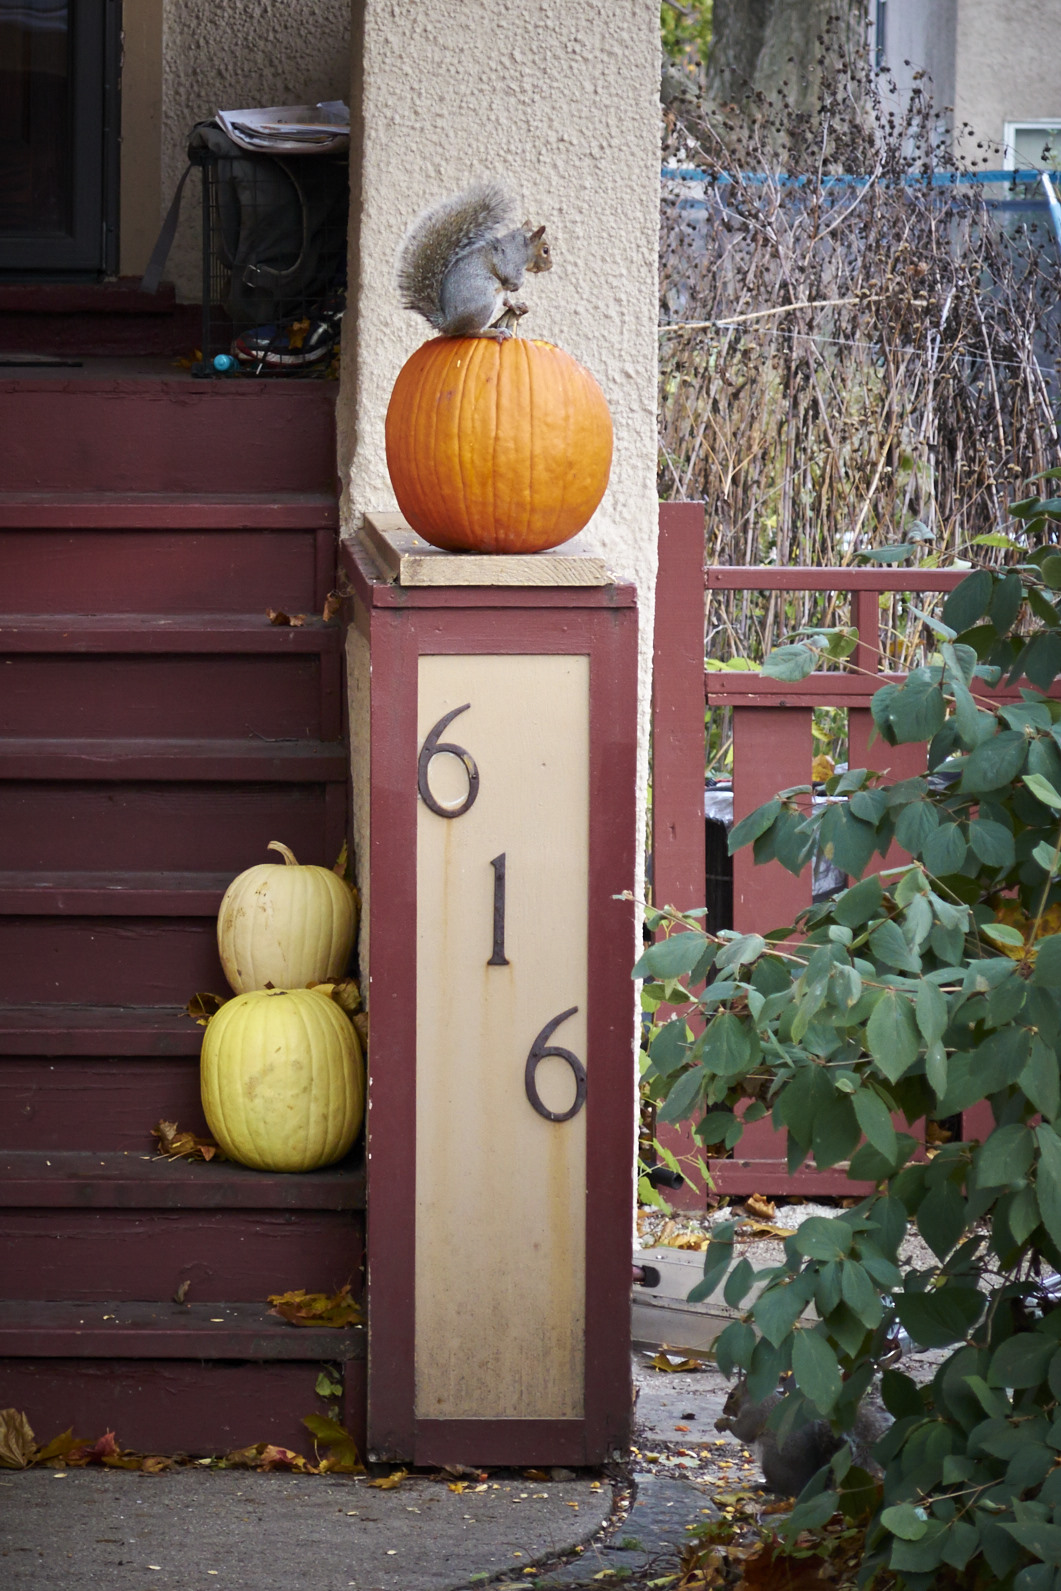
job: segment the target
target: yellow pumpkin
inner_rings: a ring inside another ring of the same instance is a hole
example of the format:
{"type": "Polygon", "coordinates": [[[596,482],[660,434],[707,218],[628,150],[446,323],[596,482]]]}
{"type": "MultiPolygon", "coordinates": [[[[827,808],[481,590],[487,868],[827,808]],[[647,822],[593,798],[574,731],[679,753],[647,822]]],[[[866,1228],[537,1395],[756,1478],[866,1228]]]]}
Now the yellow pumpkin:
{"type": "Polygon", "coordinates": [[[386,458],[398,504],[409,525],[431,544],[447,549],[514,554],[538,551],[562,544],[584,527],[599,504],[608,482],[612,451],[612,425],[607,403],[593,375],[562,350],[545,342],[514,337],[507,340],[440,337],[421,346],[405,364],[395,383],[386,418],[386,458]]]}
{"type": "Polygon", "coordinates": [[[347,1015],[325,994],[316,989],[254,990],[226,1002],[206,1025],[201,1054],[200,1076],[203,1110],[211,1132],[228,1157],[256,1169],[286,1172],[308,1171],[343,1158],[352,1145],[363,1120],[365,1087],[364,1066],[358,1037],[347,1015]]]}
{"type": "Polygon", "coordinates": [[[217,923],[218,949],[227,980],[236,994],[271,986],[288,989],[342,977],[352,949],[357,927],[357,896],[348,883],[329,868],[299,864],[289,848],[275,841],[267,847],[284,855],[284,863],[262,863],[243,872],[229,886],[222,900],[217,923]]]}

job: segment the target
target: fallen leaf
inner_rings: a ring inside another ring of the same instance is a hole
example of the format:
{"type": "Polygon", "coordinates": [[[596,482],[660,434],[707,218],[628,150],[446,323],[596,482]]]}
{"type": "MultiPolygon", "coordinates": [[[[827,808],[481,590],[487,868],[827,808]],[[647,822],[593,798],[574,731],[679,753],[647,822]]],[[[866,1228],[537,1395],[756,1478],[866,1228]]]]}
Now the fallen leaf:
{"type": "Polygon", "coordinates": [[[316,1474],[320,1471],[301,1455],[291,1450],[263,1442],[246,1448],[231,1451],[225,1455],[224,1467],[239,1467],[261,1470],[267,1472],[279,1469],[316,1474]]]}
{"type": "Polygon", "coordinates": [[[776,1205],[768,1198],[755,1192],[745,1202],[745,1210],[752,1215],[757,1216],[769,1221],[774,1219],[776,1215],[776,1205]]]}
{"type": "Polygon", "coordinates": [[[463,1481],[448,1482],[448,1489],[452,1492],[459,1494],[463,1493],[468,1488],[468,1482],[463,1481]]]}
{"type": "Polygon", "coordinates": [[[659,1370],[672,1373],[683,1372],[697,1372],[705,1370],[703,1362],[674,1354],[661,1350],[647,1360],[650,1365],[659,1370]]]}
{"type": "Polygon", "coordinates": [[[547,1482],[549,1478],[548,1472],[544,1470],[535,1468],[523,1470],[522,1474],[525,1478],[537,1482],[547,1482]]]}
{"type": "Polygon", "coordinates": [[[320,1472],[364,1474],[365,1470],[353,1438],[340,1423],[326,1416],[311,1415],[304,1417],[303,1422],[313,1435],[316,1442],[329,1449],[329,1456],[320,1462],[320,1472]]]}
{"type": "Polygon", "coordinates": [[[0,1467],[12,1469],[27,1468],[34,1460],[37,1450],[33,1431],[25,1414],[13,1408],[0,1410],[0,1467]]]}
{"type": "Polygon", "coordinates": [[[322,621],[326,624],[330,623],[340,611],[342,603],[342,595],[337,591],[330,591],[326,597],[322,613],[322,621]]]}
{"type": "Polygon", "coordinates": [[[205,1026],[213,1015],[226,1003],[229,997],[215,994],[211,992],[198,992],[186,1003],[185,1012],[194,1019],[198,1025],[205,1026]]]}
{"type": "Polygon", "coordinates": [[[405,1478],[408,1473],[404,1468],[393,1472],[388,1476],[375,1479],[368,1482],[369,1486],[378,1489],[397,1489],[405,1478]]]}
{"type": "Polygon", "coordinates": [[[275,610],[267,607],[266,614],[271,625],[279,626],[302,627],[305,623],[305,614],[300,614],[291,615],[282,610],[275,610]]]}
{"type": "Polygon", "coordinates": [[[360,1040],[363,1052],[367,1053],[368,1047],[368,1019],[367,1012],[358,1012],[352,1018],[352,1022],[360,1040]]]}
{"type": "Polygon", "coordinates": [[[268,1300],[273,1312],[295,1325],[310,1326],[344,1327],[361,1323],[363,1316],[362,1308],[351,1296],[349,1283],[336,1293],[329,1295],[295,1290],[279,1295],[269,1295],[268,1300]]]}
{"type": "Polygon", "coordinates": [[[224,1160],[226,1156],[216,1143],[209,1139],[200,1137],[188,1131],[180,1133],[177,1123],[160,1120],[151,1130],[152,1137],[156,1137],[158,1152],[169,1159],[183,1158],[208,1162],[215,1159],[224,1160]]]}
{"type": "Polygon", "coordinates": [[[352,978],[345,978],[332,982],[321,982],[308,985],[320,992],[326,994],[351,1017],[361,1008],[361,994],[358,982],[352,978]]]}

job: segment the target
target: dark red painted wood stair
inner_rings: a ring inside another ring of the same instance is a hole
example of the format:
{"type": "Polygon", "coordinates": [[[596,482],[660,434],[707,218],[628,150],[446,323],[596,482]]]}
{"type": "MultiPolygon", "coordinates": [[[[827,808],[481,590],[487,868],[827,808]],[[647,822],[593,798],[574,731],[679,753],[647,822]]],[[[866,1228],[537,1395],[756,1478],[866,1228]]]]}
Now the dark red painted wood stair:
{"type": "Polygon", "coordinates": [[[267,1294],[361,1285],[364,1185],[359,1159],[303,1176],[266,1175],[228,1164],[169,1163],[155,1154],[149,1129],[161,1118],[205,1132],[198,1096],[199,1029],[182,1011],[192,992],[224,989],[213,924],[225,885],[280,838],[305,861],[332,862],[346,835],[348,764],[342,717],[342,633],[319,618],[335,571],[334,388],[318,382],[194,382],[171,369],[114,365],[0,381],[0,896],[0,1406],[24,1408],[41,1441],[72,1425],[85,1437],[113,1428],[125,1447],[211,1452],[264,1440],[307,1449],[301,1417],[323,1408],[314,1388],[323,1362],[343,1366],[346,1420],[360,1421],[364,1331],[296,1328],[268,1312],[267,1294]],[[301,628],[270,624],[267,608],[307,615],[301,628]]]}

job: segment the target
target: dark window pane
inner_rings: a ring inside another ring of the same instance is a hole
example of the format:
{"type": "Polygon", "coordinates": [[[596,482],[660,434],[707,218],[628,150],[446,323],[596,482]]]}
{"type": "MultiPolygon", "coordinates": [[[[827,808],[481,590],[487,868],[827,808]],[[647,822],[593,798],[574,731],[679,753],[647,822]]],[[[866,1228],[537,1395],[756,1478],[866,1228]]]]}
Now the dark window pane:
{"type": "Polygon", "coordinates": [[[73,206],[71,148],[73,86],[71,64],[69,3],[65,0],[0,0],[0,235],[34,237],[71,233],[73,206]]]}

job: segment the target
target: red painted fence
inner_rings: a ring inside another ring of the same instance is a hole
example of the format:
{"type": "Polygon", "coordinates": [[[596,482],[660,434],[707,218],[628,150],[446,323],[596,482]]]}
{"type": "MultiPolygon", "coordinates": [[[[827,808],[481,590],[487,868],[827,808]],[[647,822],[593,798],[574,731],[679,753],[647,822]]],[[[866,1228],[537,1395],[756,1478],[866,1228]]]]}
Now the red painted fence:
{"type": "MultiPolygon", "coordinates": [[[[904,677],[881,671],[880,596],[889,592],[943,593],[956,587],[967,571],[879,568],[704,567],[704,528],[702,504],[661,504],[654,649],[652,820],[653,901],[686,910],[705,903],[705,708],[732,708],[734,821],[738,820],[783,789],[811,782],[813,708],[846,708],[850,766],[875,768],[893,781],[925,772],[925,745],[890,746],[872,736],[871,697],[881,685],[904,677]],[[860,640],[852,661],[861,672],[820,671],[793,685],[746,671],[704,673],[705,616],[715,593],[726,591],[821,591],[849,595],[860,640]]],[[[765,1120],[746,1129],[736,1158],[709,1162],[717,1191],[727,1194],[849,1194],[857,1190],[840,1167],[822,1173],[806,1167],[788,1177],[782,1137],[765,1120]]],[[[789,924],[812,901],[810,868],[796,878],[775,862],[756,866],[749,846],[733,856],[734,914],[733,928],[763,932],[789,924]]],[[[678,1154],[696,1151],[689,1134],[663,1131],[662,1140],[678,1154]]],[[[986,705],[1020,697],[1016,690],[987,691],[981,690],[986,705]]],[[[880,867],[900,866],[907,854],[894,846],[880,867]]],[[[978,1106],[966,1114],[965,1131],[976,1135],[978,1106]]]]}

